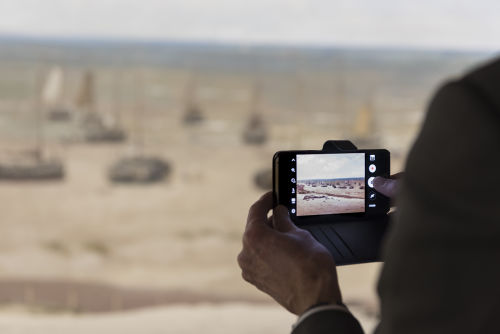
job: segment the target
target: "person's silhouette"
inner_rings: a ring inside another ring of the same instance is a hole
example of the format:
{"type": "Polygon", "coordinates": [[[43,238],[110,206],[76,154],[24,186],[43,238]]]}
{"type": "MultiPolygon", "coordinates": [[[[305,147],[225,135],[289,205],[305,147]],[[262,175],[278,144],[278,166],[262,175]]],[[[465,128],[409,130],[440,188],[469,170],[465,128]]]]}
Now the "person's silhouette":
{"type": "MultiPolygon", "coordinates": [[[[398,208],[384,247],[384,266],[378,285],[381,309],[381,320],[377,330],[378,334],[423,333],[496,333],[500,331],[497,317],[500,311],[500,209],[500,177],[498,173],[500,166],[500,60],[496,60],[456,81],[449,82],[440,89],[430,104],[424,125],[409,155],[397,198],[398,208]]],[[[329,252],[307,232],[296,227],[289,218],[285,207],[274,208],[272,217],[268,219],[267,214],[272,208],[271,194],[266,194],[251,207],[243,240],[243,249],[238,258],[243,278],[271,296],[288,310],[301,316],[293,329],[293,334],[312,333],[363,333],[360,325],[343,304],[337,280],[335,264],[329,252]]],[[[395,193],[396,183],[379,179],[374,183],[379,191],[391,195],[395,193]]]]}

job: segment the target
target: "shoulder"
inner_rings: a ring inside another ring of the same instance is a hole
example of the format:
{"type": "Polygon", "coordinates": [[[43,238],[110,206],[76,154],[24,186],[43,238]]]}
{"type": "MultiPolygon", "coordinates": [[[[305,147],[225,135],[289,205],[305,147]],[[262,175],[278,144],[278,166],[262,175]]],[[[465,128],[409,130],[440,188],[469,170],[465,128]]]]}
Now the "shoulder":
{"type": "Polygon", "coordinates": [[[429,105],[429,115],[438,111],[442,113],[451,110],[447,107],[452,107],[456,108],[457,112],[471,112],[470,107],[480,107],[485,111],[493,112],[500,118],[500,95],[498,90],[500,86],[500,58],[497,58],[475,68],[458,80],[449,81],[440,87],[429,105]]]}
{"type": "MultiPolygon", "coordinates": [[[[500,84],[500,58],[490,61],[477,67],[459,79],[447,82],[440,87],[429,104],[427,120],[434,121],[435,117],[443,116],[448,117],[453,116],[452,120],[462,121],[460,118],[461,114],[469,115],[474,114],[475,119],[483,117],[494,121],[500,121],[500,96],[499,92],[500,84]]],[[[428,125],[429,122],[425,122],[424,126],[428,125]]]]}
{"type": "Polygon", "coordinates": [[[500,95],[498,90],[500,86],[500,58],[496,58],[474,69],[461,80],[472,89],[478,90],[482,96],[494,104],[497,109],[500,109],[500,95]]]}
{"type": "MultiPolygon", "coordinates": [[[[471,151],[470,153],[484,151],[488,148],[492,148],[500,143],[500,58],[474,70],[460,79],[447,82],[440,87],[429,103],[427,115],[408,162],[410,168],[412,158],[429,158],[429,154],[434,154],[435,164],[444,158],[443,152],[471,151]]],[[[417,165],[423,163],[419,161],[417,165]]]]}

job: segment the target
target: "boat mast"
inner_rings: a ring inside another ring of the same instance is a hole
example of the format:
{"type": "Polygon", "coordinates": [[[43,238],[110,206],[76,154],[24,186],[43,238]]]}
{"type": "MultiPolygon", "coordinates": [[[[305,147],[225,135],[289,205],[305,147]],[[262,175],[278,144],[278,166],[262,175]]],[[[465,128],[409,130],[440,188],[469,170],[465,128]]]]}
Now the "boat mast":
{"type": "Polygon", "coordinates": [[[135,104],[133,112],[133,126],[135,134],[135,149],[138,155],[142,156],[144,152],[145,141],[142,123],[144,115],[144,88],[143,77],[142,72],[137,72],[133,75],[135,76],[134,85],[134,94],[135,104]]]}
{"type": "Polygon", "coordinates": [[[353,130],[354,135],[359,138],[369,138],[371,133],[373,133],[374,129],[374,124],[373,109],[372,105],[371,100],[367,100],[357,113],[353,130]]]}
{"type": "Polygon", "coordinates": [[[123,77],[121,69],[120,67],[119,69],[115,70],[114,80],[113,101],[113,114],[116,124],[121,124],[121,109],[123,108],[122,97],[122,85],[121,85],[123,78],[123,77]]]}
{"type": "Polygon", "coordinates": [[[253,85],[253,87],[250,102],[250,113],[251,115],[255,115],[259,113],[259,105],[261,92],[260,91],[260,85],[258,81],[256,80],[253,85]]]}
{"type": "Polygon", "coordinates": [[[188,113],[195,108],[196,108],[195,96],[196,86],[196,79],[194,75],[192,73],[188,79],[185,90],[185,103],[184,101],[185,108],[185,112],[188,113]]]}
{"type": "Polygon", "coordinates": [[[86,70],[84,74],[81,87],[79,93],[77,97],[77,105],[82,108],[85,112],[89,114],[95,112],[94,97],[94,78],[93,74],[90,70],[86,70]]]}
{"type": "Polygon", "coordinates": [[[35,75],[34,96],[34,100],[33,104],[35,116],[35,133],[36,137],[35,148],[35,155],[37,160],[40,161],[42,157],[44,145],[43,120],[42,109],[42,96],[43,74],[43,70],[38,70],[35,75]]]}
{"type": "Polygon", "coordinates": [[[302,147],[303,137],[303,133],[304,125],[308,124],[309,110],[308,102],[306,92],[305,74],[299,69],[297,69],[295,79],[295,84],[293,88],[295,95],[295,108],[296,123],[298,127],[296,132],[291,141],[293,146],[300,148],[302,147]]]}

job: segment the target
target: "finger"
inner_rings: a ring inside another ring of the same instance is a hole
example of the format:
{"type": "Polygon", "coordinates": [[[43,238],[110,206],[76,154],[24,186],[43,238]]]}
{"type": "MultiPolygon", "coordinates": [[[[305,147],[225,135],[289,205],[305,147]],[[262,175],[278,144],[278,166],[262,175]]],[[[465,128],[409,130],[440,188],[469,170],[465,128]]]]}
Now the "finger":
{"type": "Polygon", "coordinates": [[[257,201],[250,207],[248,216],[246,228],[248,229],[251,225],[266,225],[268,218],[267,219],[268,212],[272,209],[273,205],[273,196],[272,192],[266,193],[257,201]]]}
{"type": "Polygon", "coordinates": [[[263,195],[250,207],[249,212],[248,218],[256,218],[260,220],[266,219],[267,217],[268,212],[272,209],[273,205],[273,194],[272,192],[268,192],[263,195]]]}
{"type": "Polygon", "coordinates": [[[380,193],[390,198],[391,198],[395,197],[397,190],[397,186],[399,182],[398,180],[394,179],[389,179],[382,177],[376,177],[373,181],[373,185],[375,190],[376,190],[380,193]]]}
{"type": "Polygon", "coordinates": [[[288,209],[285,206],[281,205],[276,207],[273,211],[273,226],[275,230],[282,232],[288,232],[293,230],[297,228],[296,227],[292,221],[289,215],[288,209]]]}
{"type": "Polygon", "coordinates": [[[267,215],[273,205],[273,195],[271,191],[265,194],[256,202],[250,208],[244,233],[243,236],[243,245],[249,247],[255,247],[270,235],[274,231],[269,224],[267,215]]]}
{"type": "Polygon", "coordinates": [[[247,249],[243,249],[238,255],[237,257],[237,261],[239,266],[243,271],[247,270],[252,267],[252,258],[249,254],[247,249]]]}

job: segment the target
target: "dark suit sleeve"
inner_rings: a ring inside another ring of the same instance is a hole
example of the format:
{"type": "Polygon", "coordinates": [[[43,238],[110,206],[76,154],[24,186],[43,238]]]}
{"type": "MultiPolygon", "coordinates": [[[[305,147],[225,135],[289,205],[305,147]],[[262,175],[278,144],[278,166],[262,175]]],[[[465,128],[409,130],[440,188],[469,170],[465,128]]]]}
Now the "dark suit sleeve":
{"type": "MultiPolygon", "coordinates": [[[[500,109],[497,103],[498,96],[492,96],[475,81],[478,77],[473,76],[445,85],[437,94],[430,105],[426,120],[407,161],[406,172],[398,199],[398,212],[385,244],[384,257],[384,266],[379,283],[379,293],[381,301],[381,321],[377,334],[452,333],[500,333],[497,317],[500,310],[500,109]]],[[[500,77],[495,77],[492,82],[481,82],[487,86],[496,85],[496,92],[500,87],[500,77]]]]}
{"type": "Polygon", "coordinates": [[[363,331],[359,323],[351,313],[346,311],[332,310],[324,310],[322,311],[314,312],[302,321],[293,329],[292,334],[333,334],[337,333],[342,334],[363,334],[363,331]]]}

